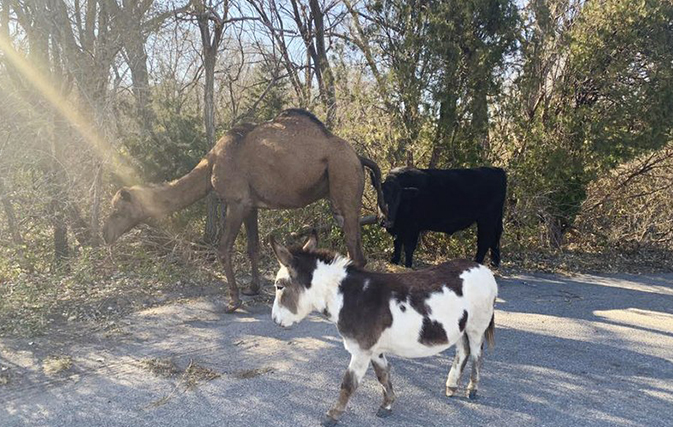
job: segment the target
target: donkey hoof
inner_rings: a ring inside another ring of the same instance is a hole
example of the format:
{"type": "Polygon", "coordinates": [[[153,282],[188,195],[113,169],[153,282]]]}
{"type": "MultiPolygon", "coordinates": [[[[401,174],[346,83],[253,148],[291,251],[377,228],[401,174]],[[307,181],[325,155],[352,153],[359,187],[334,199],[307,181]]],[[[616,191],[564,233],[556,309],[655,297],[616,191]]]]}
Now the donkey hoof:
{"type": "Polygon", "coordinates": [[[225,313],[230,314],[234,312],[239,308],[242,306],[242,302],[239,298],[239,300],[235,300],[230,302],[226,307],[225,309],[225,313]]]}
{"type": "Polygon", "coordinates": [[[380,407],[375,415],[380,418],[385,418],[389,417],[392,413],[392,409],[387,408],[383,407],[380,407]]]}
{"type": "Polygon", "coordinates": [[[260,289],[259,285],[251,285],[241,289],[241,293],[244,295],[249,296],[254,296],[259,294],[260,293],[260,289]]]}
{"type": "Polygon", "coordinates": [[[475,389],[471,390],[469,390],[467,394],[468,399],[472,400],[476,400],[478,398],[477,394],[477,390],[475,389]]]}
{"type": "Polygon", "coordinates": [[[446,389],[446,396],[451,397],[453,397],[457,391],[458,389],[458,387],[451,387],[447,386],[446,389]]]}
{"type": "Polygon", "coordinates": [[[325,427],[335,427],[338,422],[339,421],[335,419],[328,416],[325,416],[321,423],[322,426],[325,427]]]}

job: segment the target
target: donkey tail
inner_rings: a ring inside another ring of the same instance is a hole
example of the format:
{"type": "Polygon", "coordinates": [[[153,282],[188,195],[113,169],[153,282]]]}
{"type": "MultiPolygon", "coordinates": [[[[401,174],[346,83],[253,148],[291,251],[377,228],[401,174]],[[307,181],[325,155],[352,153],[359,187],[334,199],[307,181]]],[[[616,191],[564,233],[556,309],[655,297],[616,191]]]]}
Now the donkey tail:
{"type": "Polygon", "coordinates": [[[492,350],[495,345],[495,338],[494,333],[495,327],[494,318],[494,314],[493,314],[490,322],[485,332],[485,337],[488,344],[489,349],[492,350]]]}
{"type": "Polygon", "coordinates": [[[372,182],[372,184],[376,191],[377,195],[377,202],[380,210],[383,215],[387,217],[387,211],[385,205],[382,189],[382,176],[381,171],[377,163],[370,159],[363,156],[358,155],[359,158],[362,165],[370,169],[370,175],[372,182]]]}

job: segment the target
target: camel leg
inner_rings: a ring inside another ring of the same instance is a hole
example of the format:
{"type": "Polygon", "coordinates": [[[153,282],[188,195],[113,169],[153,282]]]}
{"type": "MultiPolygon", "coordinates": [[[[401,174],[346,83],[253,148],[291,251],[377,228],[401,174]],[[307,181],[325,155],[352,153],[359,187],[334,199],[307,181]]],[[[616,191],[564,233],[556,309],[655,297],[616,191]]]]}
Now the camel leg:
{"type": "Polygon", "coordinates": [[[359,161],[355,166],[348,164],[334,164],[330,163],[328,167],[330,199],[337,214],[343,218],[343,230],[348,251],[349,257],[353,260],[354,264],[361,267],[367,263],[363,253],[361,245],[361,231],[359,220],[362,202],[362,197],[364,190],[364,174],[359,161]]]}
{"type": "Polygon", "coordinates": [[[220,257],[222,261],[224,268],[229,290],[230,301],[225,310],[226,313],[231,313],[241,306],[241,301],[239,295],[239,290],[236,283],[234,271],[231,260],[231,254],[235,240],[240,230],[243,221],[250,211],[250,207],[240,204],[230,203],[227,207],[227,213],[224,224],[224,229],[219,246],[220,257]]]}
{"type": "Polygon", "coordinates": [[[244,222],[247,238],[247,251],[249,259],[250,259],[252,280],[249,286],[243,288],[241,291],[244,295],[255,295],[259,294],[260,287],[258,263],[259,255],[258,215],[258,210],[254,207],[245,219],[244,222]]]}
{"type": "Polygon", "coordinates": [[[343,231],[345,236],[346,244],[350,258],[354,261],[354,264],[362,268],[367,262],[362,249],[361,242],[361,233],[359,221],[359,215],[350,215],[345,217],[344,222],[343,231]]]}

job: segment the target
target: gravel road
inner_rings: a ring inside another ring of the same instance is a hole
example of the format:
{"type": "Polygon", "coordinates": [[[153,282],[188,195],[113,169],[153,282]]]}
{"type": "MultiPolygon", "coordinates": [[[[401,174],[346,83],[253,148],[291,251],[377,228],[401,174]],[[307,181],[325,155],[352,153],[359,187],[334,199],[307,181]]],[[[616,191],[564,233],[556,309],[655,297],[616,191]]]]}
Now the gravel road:
{"type": "MultiPolygon", "coordinates": [[[[108,330],[86,333],[79,339],[65,341],[52,335],[29,340],[0,338],[0,364],[9,383],[0,385],[0,426],[275,426],[315,426],[336,397],[348,356],[333,326],[316,315],[286,330],[271,323],[269,306],[255,306],[234,315],[224,315],[221,302],[210,299],[196,299],[146,310],[120,320],[108,330]],[[71,359],[72,367],[60,373],[44,374],[45,358],[55,354],[71,359]],[[167,377],[149,371],[146,362],[154,357],[173,361],[177,370],[167,377]],[[213,374],[214,379],[188,375],[192,371],[213,374]],[[205,368],[183,373],[189,365],[205,368]]],[[[445,398],[444,385],[453,355],[453,349],[438,357],[410,360],[391,357],[392,379],[398,396],[392,416],[384,420],[374,417],[382,396],[371,369],[355,395],[339,425],[346,426],[548,425],[553,426],[673,426],[673,275],[613,276],[574,276],[537,275],[502,278],[496,314],[496,348],[484,358],[479,399],[472,402],[462,397],[445,398]]]]}

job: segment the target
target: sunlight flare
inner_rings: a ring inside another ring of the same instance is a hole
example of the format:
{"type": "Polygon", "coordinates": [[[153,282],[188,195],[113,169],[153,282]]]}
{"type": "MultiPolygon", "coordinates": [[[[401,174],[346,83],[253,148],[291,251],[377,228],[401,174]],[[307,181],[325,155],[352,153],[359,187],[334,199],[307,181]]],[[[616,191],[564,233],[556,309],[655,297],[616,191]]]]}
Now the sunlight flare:
{"type": "Polygon", "coordinates": [[[92,149],[101,160],[109,164],[112,172],[119,176],[127,185],[139,182],[139,175],[110,145],[100,134],[93,124],[83,116],[73,104],[58,92],[48,78],[41,73],[34,64],[30,63],[25,57],[15,50],[13,46],[4,35],[0,35],[0,50],[12,66],[40,93],[42,97],[50,103],[53,108],[75,128],[82,138],[92,149]]]}

